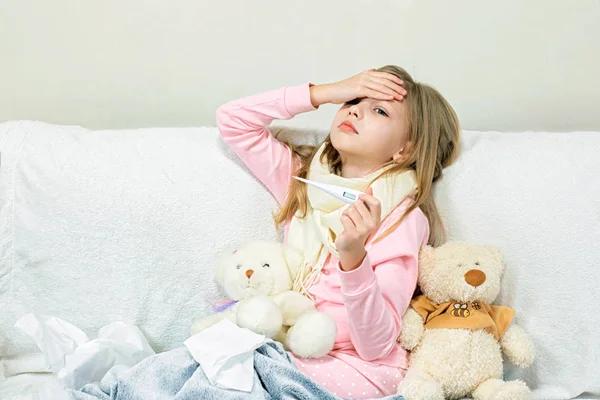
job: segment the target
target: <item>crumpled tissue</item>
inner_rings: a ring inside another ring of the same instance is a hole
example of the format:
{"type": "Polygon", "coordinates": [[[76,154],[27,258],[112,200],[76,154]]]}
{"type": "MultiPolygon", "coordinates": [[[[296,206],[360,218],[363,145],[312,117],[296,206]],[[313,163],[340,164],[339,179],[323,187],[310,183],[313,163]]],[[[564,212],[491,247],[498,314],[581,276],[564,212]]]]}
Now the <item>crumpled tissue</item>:
{"type": "Polygon", "coordinates": [[[121,322],[114,322],[103,327],[99,331],[98,338],[90,341],[85,333],[73,325],[59,318],[51,316],[39,316],[32,314],[26,314],[14,325],[33,339],[44,355],[47,367],[57,374],[58,381],[65,388],[77,390],[89,383],[99,382],[108,374],[117,374],[132,367],[147,357],[155,354],[144,336],[138,328],[121,322]]]}
{"type": "Polygon", "coordinates": [[[198,362],[209,381],[214,385],[222,388],[248,392],[252,391],[254,371],[254,350],[258,348],[270,340],[266,337],[255,333],[245,328],[241,328],[229,320],[225,319],[201,332],[192,336],[184,342],[194,359],[198,362]]]}

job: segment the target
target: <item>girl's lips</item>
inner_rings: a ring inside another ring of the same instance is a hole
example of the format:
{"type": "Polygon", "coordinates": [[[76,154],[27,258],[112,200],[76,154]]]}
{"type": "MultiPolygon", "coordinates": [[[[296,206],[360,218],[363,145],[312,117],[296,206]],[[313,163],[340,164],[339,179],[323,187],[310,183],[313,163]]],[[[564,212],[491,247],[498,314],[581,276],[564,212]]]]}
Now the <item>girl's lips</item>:
{"type": "Polygon", "coordinates": [[[347,121],[343,121],[338,127],[340,130],[351,133],[357,134],[357,132],[354,126],[351,122],[347,121]]]}

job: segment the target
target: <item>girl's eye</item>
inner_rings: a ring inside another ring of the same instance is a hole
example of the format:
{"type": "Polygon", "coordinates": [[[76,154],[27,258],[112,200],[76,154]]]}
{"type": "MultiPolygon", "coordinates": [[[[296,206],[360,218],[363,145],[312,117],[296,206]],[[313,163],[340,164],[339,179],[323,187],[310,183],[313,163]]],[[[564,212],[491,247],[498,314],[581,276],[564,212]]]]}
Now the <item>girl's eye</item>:
{"type": "Polygon", "coordinates": [[[271,266],[267,263],[266,263],[262,265],[264,268],[268,268],[271,266]]]}
{"type": "Polygon", "coordinates": [[[356,98],[356,99],[351,100],[345,103],[345,105],[355,105],[359,103],[361,99],[360,98],[356,98]]]}
{"type": "Polygon", "coordinates": [[[376,108],[375,111],[376,112],[381,115],[385,116],[389,116],[388,115],[384,110],[380,108],[376,108]]]}

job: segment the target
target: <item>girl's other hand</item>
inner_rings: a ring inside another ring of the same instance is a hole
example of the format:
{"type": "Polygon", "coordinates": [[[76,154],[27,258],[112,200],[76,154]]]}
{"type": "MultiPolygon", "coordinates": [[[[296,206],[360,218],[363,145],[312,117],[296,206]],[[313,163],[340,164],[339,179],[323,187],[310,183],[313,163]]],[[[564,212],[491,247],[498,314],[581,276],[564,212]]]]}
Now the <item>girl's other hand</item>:
{"type": "Polygon", "coordinates": [[[404,81],[392,74],[384,72],[380,72],[370,69],[344,80],[333,83],[320,85],[314,85],[310,87],[311,102],[315,108],[325,103],[342,104],[356,99],[368,97],[373,99],[390,101],[395,100],[401,101],[406,95],[406,91],[402,86],[404,81]]]}
{"type": "Polygon", "coordinates": [[[365,190],[366,195],[361,195],[360,200],[350,206],[342,213],[341,220],[344,229],[338,237],[335,242],[340,258],[342,269],[348,271],[358,267],[366,255],[366,251],[364,246],[367,239],[378,226],[381,222],[381,204],[376,198],[372,196],[372,190],[370,187],[365,190]]]}

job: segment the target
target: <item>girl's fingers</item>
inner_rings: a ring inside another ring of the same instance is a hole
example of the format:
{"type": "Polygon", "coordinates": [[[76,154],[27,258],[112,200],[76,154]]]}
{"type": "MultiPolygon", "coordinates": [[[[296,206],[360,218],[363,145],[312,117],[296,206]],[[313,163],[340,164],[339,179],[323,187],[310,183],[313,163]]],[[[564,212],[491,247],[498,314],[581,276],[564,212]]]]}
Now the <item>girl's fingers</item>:
{"type": "Polygon", "coordinates": [[[356,227],[350,218],[350,217],[344,214],[341,217],[341,222],[344,228],[345,233],[346,232],[350,232],[356,230],[356,227]]]}
{"type": "Polygon", "coordinates": [[[363,201],[356,201],[354,204],[355,207],[364,221],[368,221],[372,219],[373,217],[371,213],[363,201]]]}
{"type": "Polygon", "coordinates": [[[406,89],[400,85],[394,82],[387,79],[381,78],[374,78],[374,82],[375,81],[389,88],[395,92],[404,97],[407,93],[406,89]]]}
{"type": "Polygon", "coordinates": [[[371,89],[389,96],[396,99],[401,100],[402,96],[387,86],[381,83],[375,82],[370,82],[368,83],[367,84],[367,88],[371,89]]]}
{"type": "Polygon", "coordinates": [[[377,199],[371,195],[372,191],[365,191],[366,195],[359,196],[360,200],[364,201],[369,206],[370,212],[376,222],[379,223],[381,218],[381,204],[378,199],[377,199]]]}
{"type": "Polygon", "coordinates": [[[403,85],[404,81],[395,75],[390,73],[377,71],[375,71],[370,73],[373,74],[371,75],[381,78],[389,80],[399,85],[403,85]]]}
{"type": "Polygon", "coordinates": [[[373,99],[386,101],[390,101],[394,99],[394,95],[385,94],[375,90],[369,89],[367,89],[365,93],[365,97],[368,97],[373,99]]]}
{"type": "Polygon", "coordinates": [[[365,231],[366,227],[365,221],[364,220],[361,215],[353,205],[349,205],[351,206],[347,209],[347,213],[358,231],[365,231]]]}

